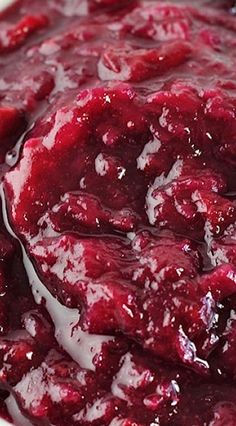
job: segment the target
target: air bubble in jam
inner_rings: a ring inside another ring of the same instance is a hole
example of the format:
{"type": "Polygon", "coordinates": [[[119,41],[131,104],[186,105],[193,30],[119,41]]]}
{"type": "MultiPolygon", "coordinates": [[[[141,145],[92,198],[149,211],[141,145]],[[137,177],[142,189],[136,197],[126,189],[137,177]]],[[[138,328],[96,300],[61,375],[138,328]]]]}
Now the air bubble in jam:
{"type": "Polygon", "coordinates": [[[236,25],[233,2],[225,0],[165,1],[130,0],[117,2],[113,0],[45,0],[44,9],[38,0],[19,0],[0,14],[0,160],[2,213],[0,223],[0,416],[16,426],[191,426],[236,426],[236,348],[236,232],[236,152],[235,39],[236,25]]]}

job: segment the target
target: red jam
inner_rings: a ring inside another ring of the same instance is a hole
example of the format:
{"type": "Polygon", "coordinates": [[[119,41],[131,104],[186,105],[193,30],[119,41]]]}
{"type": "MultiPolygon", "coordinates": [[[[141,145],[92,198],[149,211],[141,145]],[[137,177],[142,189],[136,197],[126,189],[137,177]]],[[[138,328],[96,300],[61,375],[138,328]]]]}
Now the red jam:
{"type": "Polygon", "coordinates": [[[0,416],[18,426],[236,426],[236,3],[229,0],[165,1],[119,0],[19,0],[0,14],[0,168],[2,180],[1,196],[2,214],[0,227],[0,416]]]}

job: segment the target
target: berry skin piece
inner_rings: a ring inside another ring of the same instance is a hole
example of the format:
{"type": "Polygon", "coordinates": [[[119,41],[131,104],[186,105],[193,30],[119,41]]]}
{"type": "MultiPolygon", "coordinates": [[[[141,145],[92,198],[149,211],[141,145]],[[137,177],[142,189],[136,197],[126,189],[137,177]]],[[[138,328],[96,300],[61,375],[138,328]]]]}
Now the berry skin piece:
{"type": "Polygon", "coordinates": [[[32,15],[28,15],[23,18],[14,26],[6,30],[0,30],[0,54],[8,53],[16,49],[23,45],[27,38],[29,37],[39,30],[43,29],[48,26],[48,18],[44,15],[38,15],[34,16],[32,15]]]}
{"type": "Polygon", "coordinates": [[[171,69],[177,67],[189,59],[191,52],[191,48],[187,43],[181,42],[172,42],[162,46],[158,49],[148,50],[142,49],[134,51],[128,48],[111,48],[104,52],[103,56],[98,65],[98,73],[101,80],[115,80],[135,82],[143,81],[153,77],[159,76],[164,74],[171,69]]]}

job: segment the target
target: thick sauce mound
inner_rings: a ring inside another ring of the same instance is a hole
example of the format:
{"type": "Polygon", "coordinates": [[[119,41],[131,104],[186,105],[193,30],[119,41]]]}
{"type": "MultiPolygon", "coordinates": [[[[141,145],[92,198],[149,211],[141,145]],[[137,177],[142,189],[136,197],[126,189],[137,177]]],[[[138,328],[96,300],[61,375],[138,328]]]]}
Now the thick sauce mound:
{"type": "Polygon", "coordinates": [[[229,0],[166,1],[106,0],[18,0],[0,15],[0,158],[2,214],[0,220],[0,416],[18,426],[236,426],[236,3],[229,0]]]}

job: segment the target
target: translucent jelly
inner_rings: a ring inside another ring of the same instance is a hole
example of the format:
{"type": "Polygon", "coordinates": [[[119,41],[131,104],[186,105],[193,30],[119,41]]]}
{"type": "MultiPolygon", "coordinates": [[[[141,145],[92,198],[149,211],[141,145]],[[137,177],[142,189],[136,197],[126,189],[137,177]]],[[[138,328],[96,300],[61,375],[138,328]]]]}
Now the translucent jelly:
{"type": "Polygon", "coordinates": [[[0,15],[0,143],[1,204],[0,231],[0,417],[18,426],[236,426],[236,3],[229,0],[164,1],[132,0],[17,0],[0,15]]]}

